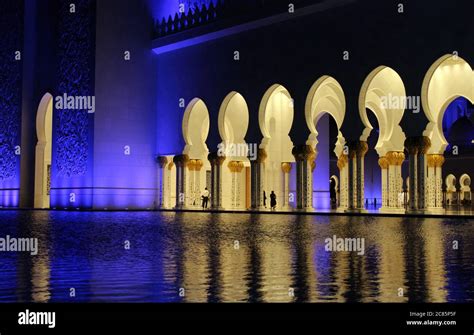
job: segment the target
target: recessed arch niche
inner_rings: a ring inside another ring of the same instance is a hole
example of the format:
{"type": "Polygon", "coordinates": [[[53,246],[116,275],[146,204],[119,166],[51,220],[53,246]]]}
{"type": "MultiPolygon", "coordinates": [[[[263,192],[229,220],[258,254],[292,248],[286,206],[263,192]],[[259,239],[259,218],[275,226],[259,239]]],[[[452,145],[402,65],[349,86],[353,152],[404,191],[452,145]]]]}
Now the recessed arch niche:
{"type": "Polygon", "coordinates": [[[53,106],[53,97],[50,93],[46,93],[41,100],[37,111],[36,120],[36,126],[37,142],[35,152],[35,185],[34,206],[35,208],[44,209],[50,208],[51,163],[52,157],[52,128],[53,106]]]}

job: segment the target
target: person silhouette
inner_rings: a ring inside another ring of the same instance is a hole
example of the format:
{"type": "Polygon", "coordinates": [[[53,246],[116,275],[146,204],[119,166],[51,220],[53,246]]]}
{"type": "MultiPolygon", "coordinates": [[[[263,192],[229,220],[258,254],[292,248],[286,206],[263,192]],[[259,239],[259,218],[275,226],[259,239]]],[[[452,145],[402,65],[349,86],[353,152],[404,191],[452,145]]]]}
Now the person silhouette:
{"type": "Polygon", "coordinates": [[[270,203],[271,209],[273,212],[276,208],[277,203],[276,199],[276,195],[272,189],[270,196],[270,203]]]}
{"type": "Polygon", "coordinates": [[[210,194],[207,188],[208,187],[206,187],[202,195],[202,205],[203,209],[207,209],[208,205],[208,201],[209,201],[210,194]]]}
{"type": "Polygon", "coordinates": [[[267,192],[263,191],[263,204],[266,209],[266,199],[267,201],[266,193],[267,192]]]}

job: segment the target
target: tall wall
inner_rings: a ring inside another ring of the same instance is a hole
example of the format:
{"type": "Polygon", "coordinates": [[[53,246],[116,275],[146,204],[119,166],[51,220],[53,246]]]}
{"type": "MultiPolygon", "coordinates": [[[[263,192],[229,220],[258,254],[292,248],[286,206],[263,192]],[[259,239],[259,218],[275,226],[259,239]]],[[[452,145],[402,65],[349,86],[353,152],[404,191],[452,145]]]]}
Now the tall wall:
{"type": "Polygon", "coordinates": [[[15,207],[19,205],[20,182],[20,160],[21,158],[19,150],[21,142],[21,107],[22,85],[22,60],[17,58],[16,50],[22,52],[23,34],[23,3],[19,1],[0,0],[0,6],[1,10],[0,17],[0,31],[9,33],[1,36],[0,41],[0,132],[0,207],[15,207]]]}
{"type": "MultiPolygon", "coordinates": [[[[86,108],[73,107],[61,108],[54,102],[53,109],[53,137],[51,179],[51,208],[92,208],[92,199],[94,149],[93,137],[94,133],[94,114],[89,113],[86,108]]],[[[86,97],[94,97],[95,27],[96,0],[79,0],[72,3],[66,0],[58,0],[56,9],[57,25],[56,53],[57,59],[55,68],[56,82],[53,96],[86,97]]]]}
{"type": "Polygon", "coordinates": [[[161,114],[156,112],[156,87],[157,73],[151,48],[152,32],[152,19],[145,1],[113,0],[102,0],[97,2],[96,41],[96,56],[95,60],[96,70],[95,81],[96,105],[94,139],[94,208],[150,208],[154,206],[157,184],[157,166],[154,160],[156,153],[156,120],[161,118],[161,114]]]}

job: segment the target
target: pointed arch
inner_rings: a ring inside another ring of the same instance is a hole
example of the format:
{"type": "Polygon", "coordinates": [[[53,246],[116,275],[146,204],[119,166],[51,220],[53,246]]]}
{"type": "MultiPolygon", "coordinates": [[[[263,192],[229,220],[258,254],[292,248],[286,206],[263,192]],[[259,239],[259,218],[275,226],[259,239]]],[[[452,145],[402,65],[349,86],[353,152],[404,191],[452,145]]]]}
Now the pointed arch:
{"type": "Polygon", "coordinates": [[[429,122],[423,134],[431,139],[431,146],[427,154],[443,154],[448,144],[443,132],[442,123],[444,114],[449,104],[458,97],[464,97],[474,104],[474,73],[470,64],[460,57],[450,54],[446,54],[433,63],[425,75],[422,86],[421,99],[424,112],[429,122]]]}
{"type": "Polygon", "coordinates": [[[345,141],[345,140],[340,130],[344,121],[346,105],[344,92],[340,84],[332,77],[325,75],[320,78],[313,84],[308,93],[305,105],[305,117],[307,125],[310,131],[310,134],[306,143],[316,149],[318,142],[318,134],[316,126],[322,116],[327,113],[335,120],[338,130],[338,136],[334,151],[337,157],[341,155],[345,141]]]}
{"type": "Polygon", "coordinates": [[[385,66],[379,66],[369,74],[362,85],[359,97],[359,113],[365,128],[360,138],[363,142],[367,140],[373,128],[368,118],[367,109],[371,110],[377,119],[379,126],[379,137],[375,149],[381,158],[391,151],[403,151],[404,147],[405,135],[399,124],[404,115],[406,94],[405,88],[402,80],[396,71],[389,67],[385,66]]]}
{"type": "Polygon", "coordinates": [[[183,117],[182,127],[183,137],[185,141],[185,147],[183,153],[189,156],[190,159],[197,158],[199,159],[207,157],[208,152],[208,148],[206,143],[209,132],[210,120],[208,109],[203,100],[195,98],[188,104],[183,117]]]}

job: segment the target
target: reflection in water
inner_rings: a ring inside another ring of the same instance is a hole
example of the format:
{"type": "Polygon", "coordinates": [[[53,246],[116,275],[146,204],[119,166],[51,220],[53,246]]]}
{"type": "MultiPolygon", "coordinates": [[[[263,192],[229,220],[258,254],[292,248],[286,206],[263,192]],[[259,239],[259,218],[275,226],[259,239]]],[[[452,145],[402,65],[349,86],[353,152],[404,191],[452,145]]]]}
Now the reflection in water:
{"type": "Polygon", "coordinates": [[[26,253],[0,252],[0,302],[285,302],[415,302],[474,301],[474,219],[430,219],[330,216],[185,213],[162,213],[144,212],[128,213],[52,212],[0,211],[0,237],[36,237],[39,241],[39,252],[36,257],[26,253]],[[357,251],[325,251],[325,239],[334,237],[346,238],[363,238],[365,242],[364,255],[358,255],[357,251]],[[76,296],[70,296],[72,288],[76,296]]]}

